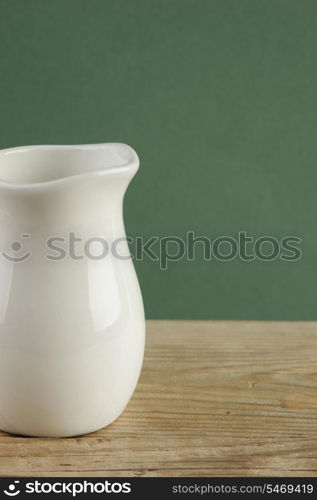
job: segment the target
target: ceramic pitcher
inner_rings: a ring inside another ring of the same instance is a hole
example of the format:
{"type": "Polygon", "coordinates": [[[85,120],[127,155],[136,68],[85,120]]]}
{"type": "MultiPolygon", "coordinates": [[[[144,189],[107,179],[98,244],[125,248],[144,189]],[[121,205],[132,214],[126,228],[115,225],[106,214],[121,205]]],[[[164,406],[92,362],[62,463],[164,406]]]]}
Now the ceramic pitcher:
{"type": "Polygon", "coordinates": [[[141,294],[126,240],[122,208],[124,194],[139,165],[138,157],[132,148],[124,144],[107,143],[96,145],[19,147],[0,151],[0,429],[11,433],[34,436],[61,437],[78,435],[95,431],[113,422],[125,408],[134,390],[141,370],[144,348],[144,315],[141,294]]]}

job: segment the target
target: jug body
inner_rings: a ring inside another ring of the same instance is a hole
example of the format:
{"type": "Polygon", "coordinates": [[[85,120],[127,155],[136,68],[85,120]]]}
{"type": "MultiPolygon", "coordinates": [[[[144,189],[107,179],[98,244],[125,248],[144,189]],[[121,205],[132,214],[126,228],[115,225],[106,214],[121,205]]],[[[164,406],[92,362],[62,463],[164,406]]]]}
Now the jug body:
{"type": "Polygon", "coordinates": [[[0,368],[0,429],[11,433],[35,436],[60,437],[79,435],[97,430],[111,423],[121,414],[132,395],[140,373],[144,350],[144,314],[141,294],[125,237],[122,209],[124,192],[138,167],[138,158],[132,149],[122,143],[85,146],[38,146],[0,151],[0,368]]]}

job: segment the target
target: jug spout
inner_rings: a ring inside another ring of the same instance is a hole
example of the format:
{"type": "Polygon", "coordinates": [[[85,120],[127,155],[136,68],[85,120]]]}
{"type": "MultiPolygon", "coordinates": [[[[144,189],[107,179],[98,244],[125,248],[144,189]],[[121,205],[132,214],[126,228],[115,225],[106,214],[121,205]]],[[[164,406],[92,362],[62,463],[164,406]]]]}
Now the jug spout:
{"type": "MultiPolygon", "coordinates": [[[[40,233],[48,238],[50,234],[58,232],[69,233],[75,229],[86,234],[92,231],[98,233],[106,231],[111,238],[124,234],[122,206],[125,191],[139,167],[139,158],[130,146],[120,143],[106,143],[86,145],[48,145],[17,147],[0,151],[0,226],[7,229],[6,234],[16,233],[20,234],[32,232],[35,236],[40,233]]],[[[2,232],[2,239],[6,236],[2,232]]]]}
{"type": "Polygon", "coordinates": [[[139,161],[137,154],[130,146],[122,143],[105,143],[101,144],[79,145],[46,145],[18,147],[0,150],[0,189],[39,191],[58,188],[66,184],[82,182],[90,182],[93,178],[108,177],[124,177],[129,182],[138,169],[139,161]]]}

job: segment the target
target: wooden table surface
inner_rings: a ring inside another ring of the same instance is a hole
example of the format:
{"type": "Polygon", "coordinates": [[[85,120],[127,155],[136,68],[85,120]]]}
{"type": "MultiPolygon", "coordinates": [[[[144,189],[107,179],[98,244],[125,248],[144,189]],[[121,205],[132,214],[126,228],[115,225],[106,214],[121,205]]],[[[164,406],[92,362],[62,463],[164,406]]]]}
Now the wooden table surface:
{"type": "Polygon", "coordinates": [[[110,426],[98,432],[81,437],[64,439],[48,439],[15,437],[0,432],[0,476],[7,476],[272,476],[317,476],[317,323],[299,322],[157,321],[148,321],[146,354],[142,374],[134,396],[122,416],[110,426]]]}

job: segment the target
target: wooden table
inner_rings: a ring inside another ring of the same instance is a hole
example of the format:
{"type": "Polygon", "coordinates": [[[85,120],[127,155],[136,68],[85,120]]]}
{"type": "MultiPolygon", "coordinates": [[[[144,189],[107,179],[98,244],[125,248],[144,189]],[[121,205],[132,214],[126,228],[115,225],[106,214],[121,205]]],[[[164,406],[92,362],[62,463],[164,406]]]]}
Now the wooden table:
{"type": "Polygon", "coordinates": [[[146,356],[141,378],[134,396],[123,415],[112,425],[98,432],[78,438],[60,439],[47,439],[15,437],[0,432],[0,476],[46,476],[273,476],[317,476],[317,323],[194,321],[148,321],[146,356]]]}

